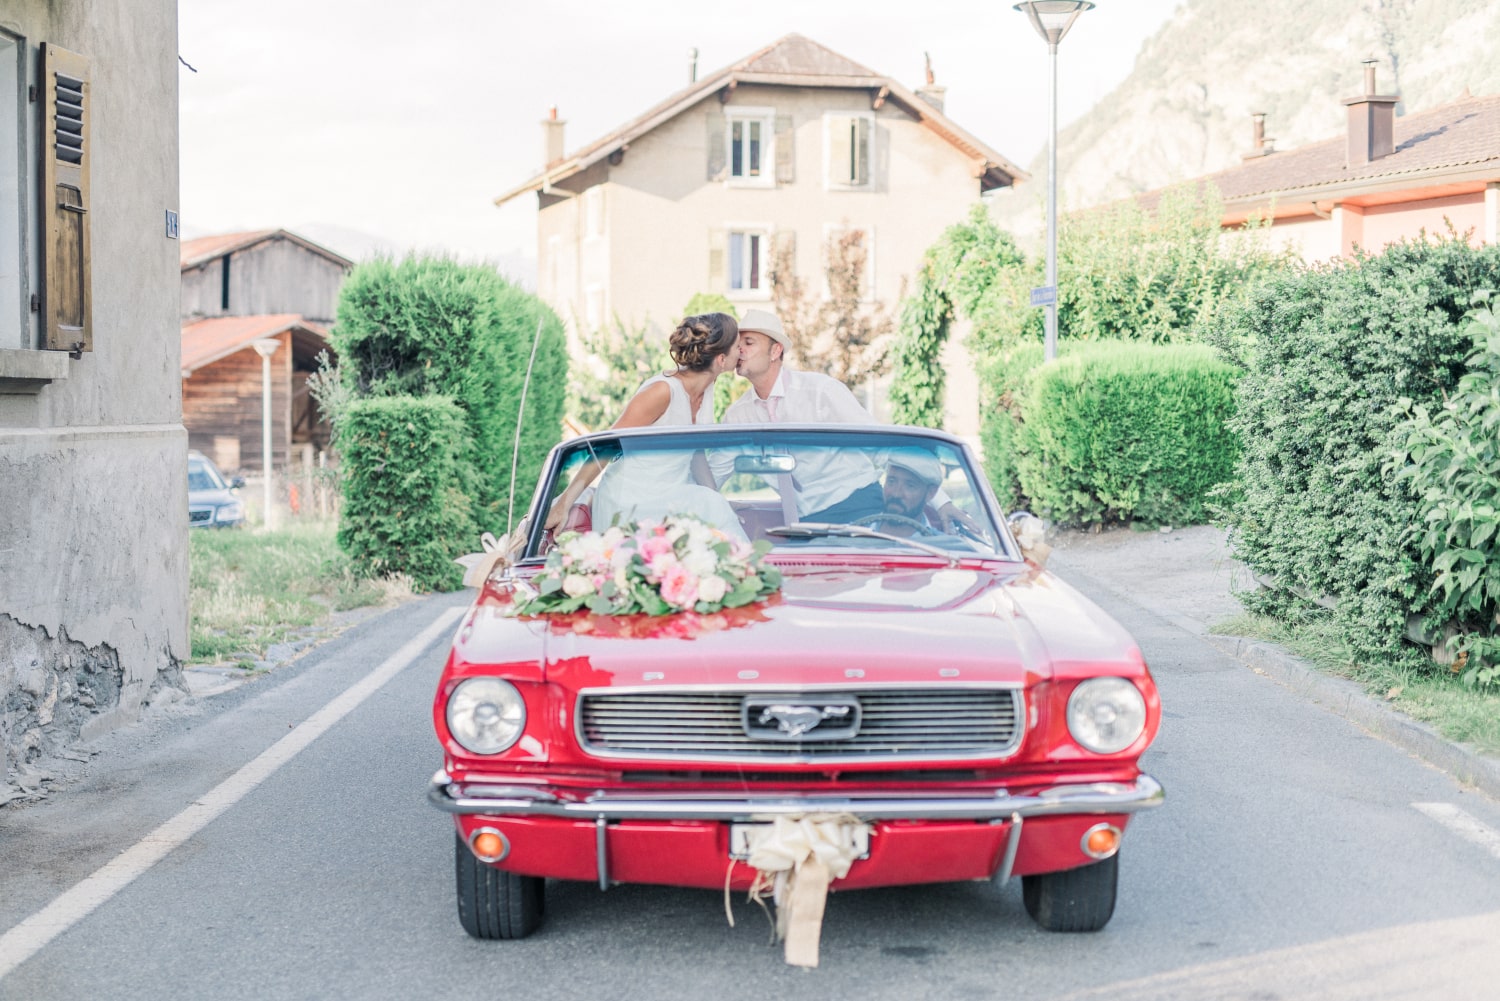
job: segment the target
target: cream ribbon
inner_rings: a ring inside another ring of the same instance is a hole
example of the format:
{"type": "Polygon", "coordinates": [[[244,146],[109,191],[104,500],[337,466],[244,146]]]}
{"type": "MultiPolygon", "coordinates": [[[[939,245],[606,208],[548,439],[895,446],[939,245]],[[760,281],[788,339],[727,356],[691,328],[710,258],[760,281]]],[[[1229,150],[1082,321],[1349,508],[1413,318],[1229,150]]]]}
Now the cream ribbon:
{"type": "Polygon", "coordinates": [[[528,519],[523,519],[514,531],[497,539],[492,533],[484,532],[480,538],[482,551],[458,557],[454,562],[464,567],[463,586],[482,588],[497,567],[507,565],[512,562],[516,551],[523,545],[529,534],[528,519]]]}
{"type": "Polygon", "coordinates": [[[848,814],[816,814],[797,817],[777,817],[770,825],[750,830],[748,864],[758,871],[748,896],[760,904],[768,888],[777,907],[776,936],[784,941],[785,961],[792,966],[817,967],[819,962],[819,945],[828,889],[832,880],[845,877],[858,856],[858,833],[864,830],[868,844],[869,827],[848,814]]]}

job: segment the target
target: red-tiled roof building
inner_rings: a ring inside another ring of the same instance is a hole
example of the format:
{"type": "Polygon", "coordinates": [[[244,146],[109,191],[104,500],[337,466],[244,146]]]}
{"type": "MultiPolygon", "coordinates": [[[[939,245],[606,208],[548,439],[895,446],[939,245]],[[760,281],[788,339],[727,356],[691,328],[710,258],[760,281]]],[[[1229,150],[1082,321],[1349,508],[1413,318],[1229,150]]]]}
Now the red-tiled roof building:
{"type": "MultiPolygon", "coordinates": [[[[1224,226],[1236,226],[1257,215],[1272,220],[1271,236],[1278,245],[1296,246],[1307,261],[1346,255],[1358,247],[1376,251],[1389,243],[1452,229],[1476,242],[1493,243],[1500,237],[1500,96],[1465,97],[1439,107],[1396,116],[1397,95],[1376,95],[1372,68],[1366,75],[1366,94],[1345,101],[1349,123],[1344,135],[1286,151],[1273,150],[1261,137],[1264,125],[1256,119],[1251,148],[1239,166],[1198,180],[1213,183],[1224,203],[1224,226]]],[[[1139,200],[1149,208],[1161,192],[1151,192],[1139,200]]]]}

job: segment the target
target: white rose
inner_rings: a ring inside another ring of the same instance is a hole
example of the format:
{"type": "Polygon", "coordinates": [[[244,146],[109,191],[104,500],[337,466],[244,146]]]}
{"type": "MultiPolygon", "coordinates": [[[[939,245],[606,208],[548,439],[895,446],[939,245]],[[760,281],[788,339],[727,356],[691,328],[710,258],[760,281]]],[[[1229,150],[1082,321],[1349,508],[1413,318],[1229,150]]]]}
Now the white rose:
{"type": "Polygon", "coordinates": [[[700,601],[711,603],[720,602],[724,597],[728,588],[728,584],[723,578],[716,575],[704,576],[699,582],[698,596],[700,601]]]}
{"type": "Polygon", "coordinates": [[[717,566],[717,556],[713,551],[705,549],[691,549],[682,557],[681,562],[696,576],[703,577],[714,573],[717,566]]]}
{"type": "Polygon", "coordinates": [[[581,597],[594,593],[593,581],[588,577],[576,574],[568,574],[563,578],[562,590],[570,597],[581,597]]]}

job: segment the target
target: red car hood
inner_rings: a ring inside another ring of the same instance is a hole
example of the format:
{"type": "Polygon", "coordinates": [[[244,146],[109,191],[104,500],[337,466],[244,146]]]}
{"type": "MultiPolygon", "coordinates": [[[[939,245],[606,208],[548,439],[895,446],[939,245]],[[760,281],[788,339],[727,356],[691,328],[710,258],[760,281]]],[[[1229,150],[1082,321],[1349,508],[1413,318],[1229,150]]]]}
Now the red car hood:
{"type": "MultiPolygon", "coordinates": [[[[785,566],[783,592],[764,603],[703,615],[605,617],[582,613],[524,622],[527,645],[535,644],[546,678],[570,688],[707,685],[730,687],[865,684],[1029,684],[1044,678],[1112,665],[1128,676],[1144,669],[1134,641],[1107,615],[1059,579],[1026,565],[997,562],[950,567],[911,565],[901,567],[785,566]]],[[[468,664],[516,664],[522,621],[477,613],[458,653],[468,664]]]]}

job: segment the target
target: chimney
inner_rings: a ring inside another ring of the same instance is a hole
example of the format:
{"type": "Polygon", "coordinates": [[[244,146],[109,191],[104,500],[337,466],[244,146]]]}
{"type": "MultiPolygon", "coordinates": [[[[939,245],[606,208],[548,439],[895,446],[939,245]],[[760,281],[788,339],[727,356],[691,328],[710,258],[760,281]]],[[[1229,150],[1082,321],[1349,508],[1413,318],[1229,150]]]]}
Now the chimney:
{"type": "Polygon", "coordinates": [[[554,105],[549,108],[548,116],[541,122],[542,130],[544,166],[550,166],[562,160],[565,152],[564,141],[564,133],[565,121],[558,119],[558,108],[554,105]]]}
{"type": "Polygon", "coordinates": [[[944,110],[946,88],[935,84],[935,79],[929,54],[924,52],[925,66],[925,82],[923,86],[916,89],[915,94],[941,114],[944,110]]]}
{"type": "Polygon", "coordinates": [[[1262,112],[1255,112],[1250,114],[1252,119],[1252,142],[1250,150],[1242,155],[1242,161],[1246,161],[1270,154],[1274,151],[1274,140],[1266,138],[1264,125],[1266,114],[1262,112]]]}
{"type": "Polygon", "coordinates": [[[1394,109],[1399,100],[1398,95],[1376,95],[1375,59],[1364,60],[1364,93],[1358,97],[1343,101],[1348,110],[1347,168],[1352,169],[1369,164],[1392,153],[1394,148],[1393,137],[1394,109]]]}
{"type": "Polygon", "coordinates": [[[695,46],[688,49],[689,69],[689,84],[696,83],[697,77],[697,61],[699,52],[695,46]]]}

